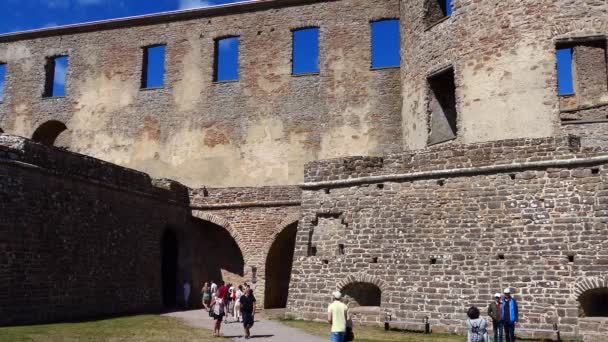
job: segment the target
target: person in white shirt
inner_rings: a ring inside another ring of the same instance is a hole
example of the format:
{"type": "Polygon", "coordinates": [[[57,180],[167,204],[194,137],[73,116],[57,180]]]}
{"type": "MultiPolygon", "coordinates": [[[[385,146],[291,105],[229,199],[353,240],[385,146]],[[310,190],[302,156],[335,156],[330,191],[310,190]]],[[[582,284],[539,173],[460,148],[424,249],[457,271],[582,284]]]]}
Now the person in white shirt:
{"type": "Polygon", "coordinates": [[[244,294],[242,285],[239,285],[237,289],[236,290],[234,312],[234,317],[238,323],[240,320],[240,299],[243,295],[244,294]]]}

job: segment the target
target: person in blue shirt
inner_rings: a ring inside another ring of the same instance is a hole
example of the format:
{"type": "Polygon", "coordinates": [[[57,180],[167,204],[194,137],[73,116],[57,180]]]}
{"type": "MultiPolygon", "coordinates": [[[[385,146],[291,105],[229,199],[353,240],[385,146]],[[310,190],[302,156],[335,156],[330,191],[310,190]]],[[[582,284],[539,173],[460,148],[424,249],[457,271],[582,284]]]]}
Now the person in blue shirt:
{"type": "Polygon", "coordinates": [[[511,297],[511,292],[510,288],[505,288],[503,292],[504,292],[504,297],[502,300],[502,308],[501,313],[504,329],[506,342],[515,342],[515,326],[518,321],[518,308],[517,303],[514,298],[511,297]]]}

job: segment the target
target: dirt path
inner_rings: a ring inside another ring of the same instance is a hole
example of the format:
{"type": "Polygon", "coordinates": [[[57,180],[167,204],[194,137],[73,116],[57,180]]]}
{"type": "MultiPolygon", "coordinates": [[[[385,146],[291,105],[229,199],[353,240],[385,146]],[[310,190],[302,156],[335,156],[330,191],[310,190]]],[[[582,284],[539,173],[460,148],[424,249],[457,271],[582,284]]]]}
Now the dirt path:
{"type": "MultiPolygon", "coordinates": [[[[329,341],[329,333],[326,339],[316,336],[311,335],[298,329],[292,328],[281,324],[277,322],[268,320],[264,318],[256,316],[254,327],[251,330],[251,339],[255,341],[274,342],[324,342],[329,341]]],[[[214,321],[208,315],[206,311],[200,310],[178,312],[166,314],[166,316],[182,319],[187,324],[193,327],[213,330],[214,321]]],[[[242,324],[236,322],[231,318],[228,324],[222,323],[221,333],[224,338],[231,338],[235,341],[245,341],[243,328],[242,324]]]]}

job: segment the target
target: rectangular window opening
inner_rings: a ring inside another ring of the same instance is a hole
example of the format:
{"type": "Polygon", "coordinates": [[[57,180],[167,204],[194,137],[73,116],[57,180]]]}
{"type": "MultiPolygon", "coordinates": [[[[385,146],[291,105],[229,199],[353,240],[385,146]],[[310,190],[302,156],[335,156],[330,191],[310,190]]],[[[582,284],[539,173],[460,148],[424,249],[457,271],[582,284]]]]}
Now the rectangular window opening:
{"type": "Polygon", "coordinates": [[[558,95],[569,95],[574,94],[573,60],[573,50],[570,46],[566,48],[559,48],[556,50],[557,66],[558,95]]]}
{"type": "Polygon", "coordinates": [[[295,75],[302,74],[319,73],[319,34],[320,30],[317,26],[310,28],[305,28],[292,31],[292,41],[293,45],[292,52],[292,73],[295,75]]]}
{"type": "Polygon", "coordinates": [[[0,63],[0,102],[3,102],[4,100],[4,90],[5,86],[6,68],[6,64],[4,63],[0,63]]]}
{"type": "Polygon", "coordinates": [[[433,145],[455,139],[457,136],[457,117],[455,88],[454,71],[452,68],[446,70],[435,74],[428,78],[429,90],[429,109],[430,121],[429,126],[430,130],[429,135],[429,145],[433,145]]]}
{"type": "Polygon", "coordinates": [[[48,58],[45,66],[46,79],[45,77],[45,87],[43,97],[58,97],[65,96],[65,84],[68,65],[68,56],[58,56],[54,57],[48,58]]]}
{"type": "Polygon", "coordinates": [[[215,58],[214,81],[237,81],[239,77],[239,52],[240,38],[238,37],[227,37],[215,40],[215,58]]]}
{"type": "Polygon", "coordinates": [[[158,88],[164,86],[165,62],[165,57],[166,45],[156,45],[152,46],[144,47],[142,69],[142,89],[151,88],[158,88]]]}
{"type": "Polygon", "coordinates": [[[384,20],[376,21],[371,23],[371,37],[372,47],[371,51],[372,57],[372,69],[378,68],[395,67],[400,67],[400,21],[397,19],[386,19],[384,20]]]}

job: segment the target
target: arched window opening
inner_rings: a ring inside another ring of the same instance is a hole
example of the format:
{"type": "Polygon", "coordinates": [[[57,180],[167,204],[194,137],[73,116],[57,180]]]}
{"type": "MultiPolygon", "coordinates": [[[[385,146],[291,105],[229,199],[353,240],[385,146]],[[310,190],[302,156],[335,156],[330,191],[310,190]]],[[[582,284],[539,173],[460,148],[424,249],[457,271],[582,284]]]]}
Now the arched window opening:
{"type": "Polygon", "coordinates": [[[370,283],[360,282],[354,282],[356,283],[351,283],[345,286],[342,290],[345,299],[349,307],[356,307],[360,306],[365,307],[377,307],[381,305],[381,291],[379,287],[375,285],[370,283]]]}
{"type": "Polygon", "coordinates": [[[292,269],[298,223],[296,222],[291,224],[280,232],[273,243],[267,255],[265,271],[265,291],[264,306],[266,309],[277,308],[285,308],[287,305],[288,295],[292,269]]]}
{"type": "Polygon", "coordinates": [[[0,129],[0,134],[3,134],[4,132],[1,127],[0,129]]]}
{"type": "Polygon", "coordinates": [[[66,125],[58,121],[52,120],[46,122],[39,126],[33,134],[32,139],[33,141],[41,143],[48,146],[54,146],[55,142],[61,133],[67,130],[66,125]]]}
{"type": "Polygon", "coordinates": [[[162,238],[162,263],[161,267],[162,281],[162,292],[163,304],[165,308],[174,308],[177,304],[176,299],[178,276],[178,241],[174,232],[170,229],[166,229],[162,238]]]}
{"type": "Polygon", "coordinates": [[[589,290],[585,292],[579,297],[579,301],[581,306],[581,317],[608,317],[608,288],[604,287],[602,288],[597,288],[589,290]]]}

